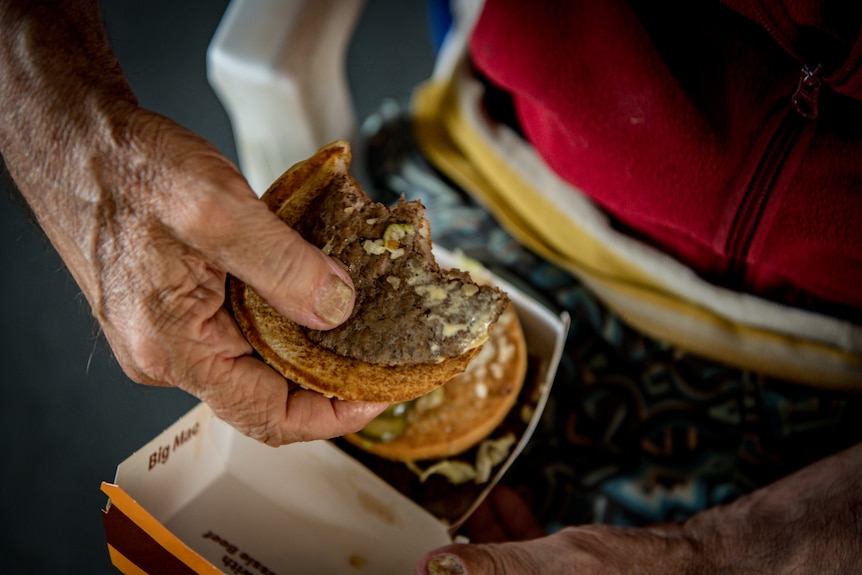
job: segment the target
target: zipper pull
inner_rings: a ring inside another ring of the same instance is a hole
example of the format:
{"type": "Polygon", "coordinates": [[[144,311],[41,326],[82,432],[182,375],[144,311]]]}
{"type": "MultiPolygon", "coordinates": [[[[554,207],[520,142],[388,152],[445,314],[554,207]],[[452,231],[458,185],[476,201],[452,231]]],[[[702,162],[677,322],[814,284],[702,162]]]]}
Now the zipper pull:
{"type": "Polygon", "coordinates": [[[819,113],[818,106],[818,101],[822,83],[821,75],[822,67],[819,63],[813,71],[806,65],[801,69],[801,74],[797,88],[791,99],[794,106],[799,114],[805,118],[812,120],[816,119],[819,113]]]}

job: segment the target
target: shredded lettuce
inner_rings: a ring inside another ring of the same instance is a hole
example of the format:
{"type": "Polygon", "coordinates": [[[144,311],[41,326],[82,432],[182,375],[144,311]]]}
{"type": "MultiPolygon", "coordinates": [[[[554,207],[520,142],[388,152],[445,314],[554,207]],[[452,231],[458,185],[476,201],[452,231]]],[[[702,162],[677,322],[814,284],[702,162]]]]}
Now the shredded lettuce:
{"type": "Polygon", "coordinates": [[[482,484],[489,481],[493,468],[506,460],[516,440],[514,433],[509,433],[497,439],[487,439],[481,442],[477,450],[476,459],[474,464],[458,460],[445,459],[437,462],[424,470],[414,462],[407,462],[407,467],[419,477],[420,482],[424,483],[428,478],[435,474],[443,476],[451,483],[457,485],[472,481],[477,484],[482,484]]]}

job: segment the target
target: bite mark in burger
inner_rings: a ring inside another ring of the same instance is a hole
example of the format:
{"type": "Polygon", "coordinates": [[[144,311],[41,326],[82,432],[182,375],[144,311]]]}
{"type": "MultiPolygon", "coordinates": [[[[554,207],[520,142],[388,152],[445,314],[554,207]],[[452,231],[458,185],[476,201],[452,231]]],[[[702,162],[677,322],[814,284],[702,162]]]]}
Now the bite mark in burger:
{"type": "Polygon", "coordinates": [[[496,287],[476,284],[467,272],[440,269],[433,256],[430,228],[421,203],[401,200],[392,208],[371,201],[349,173],[350,152],[348,143],[339,140],[286,171],[261,198],[284,222],[347,268],[356,288],[356,302],[350,318],[338,328],[326,331],[309,330],[282,317],[250,287],[235,277],[229,277],[229,297],[234,317],[249,342],[267,363],[297,384],[332,397],[356,401],[401,402],[423,396],[465,370],[489,336],[489,332],[508,304],[508,297],[496,287]]]}

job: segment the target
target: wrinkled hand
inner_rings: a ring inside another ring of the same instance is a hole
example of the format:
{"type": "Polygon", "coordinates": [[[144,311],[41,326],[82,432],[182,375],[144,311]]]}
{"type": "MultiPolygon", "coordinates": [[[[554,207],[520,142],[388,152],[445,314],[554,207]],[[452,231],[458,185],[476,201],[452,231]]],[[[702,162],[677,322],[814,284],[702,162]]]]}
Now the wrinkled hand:
{"type": "Polygon", "coordinates": [[[260,202],[235,168],[212,145],[168,119],[140,108],[108,43],[96,0],[3,0],[0,7],[0,152],[11,176],[86,297],[125,373],[144,384],[181,387],[209,404],[218,416],[249,436],[272,445],[339,435],[359,429],[386,406],[343,402],[301,389],[289,390],[286,380],[255,358],[224,305],[226,274],[231,273],[256,289],[278,312],[299,323],[319,330],[333,327],[347,318],[355,301],[351,280],[339,266],[285,225],[260,202]]]}
{"type": "Polygon", "coordinates": [[[555,534],[543,537],[543,531],[526,502],[512,489],[502,485],[496,487],[465,524],[464,530],[471,544],[456,544],[434,551],[422,559],[416,570],[417,575],[532,574],[552,575],[559,574],[659,573],[672,575],[685,572],[670,570],[669,556],[675,553],[680,554],[685,545],[683,539],[676,540],[678,528],[672,526],[666,533],[662,528],[652,531],[604,526],[589,526],[565,529],[555,534]]]}
{"type": "Polygon", "coordinates": [[[244,433],[272,445],[354,432],[381,410],[382,406],[328,400],[319,394],[299,389],[289,391],[284,378],[250,355],[252,351],[224,306],[226,271],[249,283],[285,316],[314,329],[331,328],[348,318],[353,302],[352,282],[344,270],[280,221],[258,200],[235,168],[208,143],[165,118],[137,108],[125,124],[126,153],[92,160],[93,179],[78,188],[78,195],[87,194],[89,228],[85,235],[90,249],[78,263],[89,277],[81,282],[107,338],[125,372],[137,382],[181,387],[208,403],[216,414],[244,433]]]}
{"type": "MultiPolygon", "coordinates": [[[[84,292],[122,368],[131,379],[144,384],[180,387],[208,403],[217,415],[247,435],[272,445],[333,436],[357,430],[385,406],[329,400],[319,394],[299,389],[289,390],[285,379],[256,358],[225,307],[225,282],[228,271],[253,286],[283,315],[312,328],[327,329],[347,319],[353,304],[352,282],[341,267],[286,226],[259,201],[233,165],[204,140],[166,118],[139,108],[130,108],[112,119],[111,146],[98,153],[98,137],[90,140],[96,147],[84,157],[56,157],[56,163],[69,162],[62,188],[49,195],[28,197],[38,218],[84,292]]],[[[66,153],[80,153],[73,144],[66,153]]]]}
{"type": "MultiPolygon", "coordinates": [[[[417,575],[474,575],[637,574],[690,575],[710,573],[747,574],[858,573],[862,560],[862,444],[817,463],[728,505],[702,512],[685,523],[661,525],[648,528],[633,528],[593,525],[566,528],[555,534],[523,541],[475,544],[455,544],[433,551],[422,558],[415,571],[417,575]]],[[[508,535],[527,536],[535,532],[535,521],[524,516],[524,506],[508,495],[491,502],[492,511],[486,508],[479,520],[488,537],[471,534],[473,540],[482,541],[508,535]],[[495,516],[500,522],[488,520],[495,516]]]]}
{"type": "Polygon", "coordinates": [[[435,575],[563,575],[636,574],[653,573],[667,575],[698,572],[685,569],[683,564],[687,543],[682,538],[642,529],[604,526],[568,527],[552,535],[524,542],[474,545],[470,544],[458,544],[441,550],[431,557],[422,560],[416,573],[435,575]]]}

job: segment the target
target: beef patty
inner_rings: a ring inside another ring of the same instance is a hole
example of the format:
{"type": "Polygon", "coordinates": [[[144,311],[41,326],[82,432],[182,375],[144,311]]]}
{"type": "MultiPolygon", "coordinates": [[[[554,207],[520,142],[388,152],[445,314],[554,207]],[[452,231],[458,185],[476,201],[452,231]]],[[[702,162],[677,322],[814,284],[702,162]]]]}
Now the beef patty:
{"type": "Polygon", "coordinates": [[[303,237],[346,266],[356,288],[356,301],[353,313],[345,323],[332,330],[322,331],[306,329],[306,335],[313,342],[335,353],[372,363],[395,365],[438,362],[461,354],[485,341],[488,329],[506,307],[508,299],[498,288],[474,283],[469,274],[460,271],[440,269],[431,254],[430,230],[422,202],[401,200],[391,208],[374,202],[347,177],[338,177],[309,205],[305,215],[293,226],[303,237]]]}

